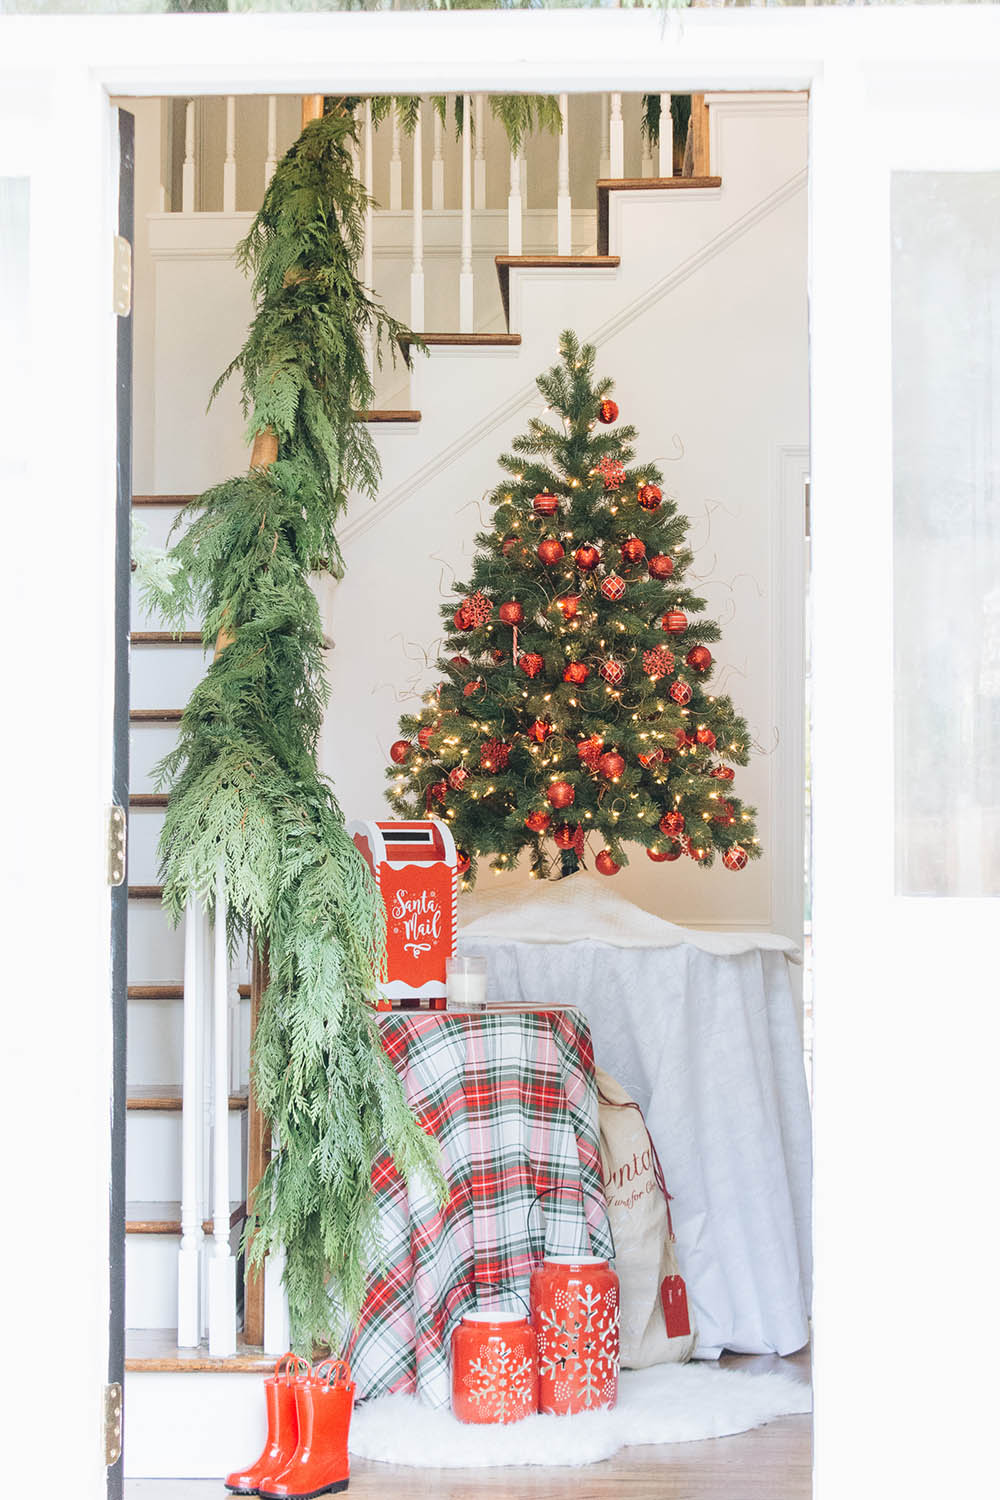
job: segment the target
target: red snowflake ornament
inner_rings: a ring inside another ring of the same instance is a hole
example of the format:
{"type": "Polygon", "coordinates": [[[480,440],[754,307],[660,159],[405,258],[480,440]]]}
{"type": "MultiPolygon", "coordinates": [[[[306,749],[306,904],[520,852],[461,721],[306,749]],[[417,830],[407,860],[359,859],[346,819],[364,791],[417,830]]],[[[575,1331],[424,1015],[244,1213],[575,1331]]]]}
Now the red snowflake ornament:
{"type": "Polygon", "coordinates": [[[602,476],[605,490],[617,491],[625,480],[626,472],[624,464],[619,460],[606,455],[596,464],[596,472],[602,476]]]}
{"type": "Polygon", "coordinates": [[[664,647],[644,651],[642,659],[643,669],[647,675],[656,680],[673,672],[675,664],[674,654],[664,647]]]}
{"type": "Polygon", "coordinates": [[[480,764],[483,770],[493,773],[505,770],[509,764],[510,744],[496,739],[492,739],[484,742],[480,748],[480,764]]]}
{"type": "Polygon", "coordinates": [[[469,628],[477,628],[486,625],[490,620],[493,610],[493,605],[481,592],[477,592],[463,601],[460,607],[469,623],[469,628]]]}

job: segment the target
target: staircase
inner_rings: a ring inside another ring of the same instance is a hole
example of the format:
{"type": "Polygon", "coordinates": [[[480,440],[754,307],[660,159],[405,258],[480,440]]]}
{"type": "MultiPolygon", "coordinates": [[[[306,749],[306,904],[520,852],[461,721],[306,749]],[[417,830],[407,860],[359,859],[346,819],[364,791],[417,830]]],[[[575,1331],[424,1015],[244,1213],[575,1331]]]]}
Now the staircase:
{"type": "MultiPolygon", "coordinates": [[[[359,617],[370,614],[373,583],[442,546],[435,496],[448,493],[448,516],[456,514],[455,495],[478,496],[509,431],[520,430],[538,372],[553,361],[559,330],[572,325],[585,337],[608,338],[697,279],[712,260],[804,190],[805,105],[799,100],[756,112],[761,129],[741,132],[740,110],[723,104],[712,138],[723,176],[601,178],[596,184],[593,251],[583,254],[497,254],[495,272],[505,328],[474,333],[434,331],[421,335],[428,347],[392,406],[355,414],[373,426],[385,476],[379,502],[352,501],[341,535],[348,567],[344,581],[316,580],[327,631],[342,647],[329,655],[334,704],[374,702],[357,760],[338,765],[342,737],[323,763],[350,811],[381,807],[381,741],[400,711],[394,694],[373,699],[378,656],[391,632],[405,631],[406,640],[432,640],[436,630],[436,591],[429,589],[425,619],[399,626],[390,616],[368,651],[356,647],[359,617]],[[759,167],[775,124],[792,121],[798,141],[768,173],[759,167]],[[391,514],[392,543],[387,554],[385,522],[391,514]]],[[[257,1376],[274,1362],[263,1353],[264,1315],[261,1285],[244,1289],[241,1263],[237,1274],[240,1333],[235,1354],[215,1358],[205,1346],[178,1346],[177,1269],[181,1232],[181,1148],[184,994],[184,933],[171,931],[159,906],[155,849],[167,799],[153,789],[150,769],[173,744],[182,706],[205,667],[200,634],[192,630],[174,638],[134,608],[132,643],[132,785],[130,803],[126,1473],[134,1477],[216,1477],[261,1445],[263,1409],[257,1376]]],[[[245,1218],[248,1193],[263,1167],[267,1136],[249,1093],[248,1046],[261,977],[244,954],[229,980],[228,1118],[230,1242],[235,1254],[245,1218]]],[[[135,495],[148,544],[162,544],[187,494],[135,495]]],[[[168,464],[170,488],[209,484],[228,471],[226,456],[211,470],[197,470],[180,450],[168,464]]],[[[216,366],[214,348],[191,371],[199,405],[216,366]]],[[[469,538],[482,522],[472,513],[463,529],[469,538]]],[[[648,378],[655,380],[659,349],[649,356],[648,378]]],[[[211,1183],[211,1162],[206,1153],[201,1183],[211,1183]]],[[[211,1236],[213,1221],[203,1216],[202,1231],[211,1236]]]]}

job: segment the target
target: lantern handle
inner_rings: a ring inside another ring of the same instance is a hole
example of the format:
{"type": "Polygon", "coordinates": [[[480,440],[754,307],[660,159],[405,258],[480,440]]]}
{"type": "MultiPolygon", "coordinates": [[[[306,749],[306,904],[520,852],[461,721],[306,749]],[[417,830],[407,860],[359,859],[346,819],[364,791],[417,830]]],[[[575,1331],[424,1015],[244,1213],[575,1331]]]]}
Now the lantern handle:
{"type": "MultiPolygon", "coordinates": [[[[530,1306],[526,1300],[513,1284],[513,1278],[508,1278],[498,1282],[482,1283],[492,1288],[508,1287],[512,1290],[514,1295],[521,1301],[527,1312],[530,1321],[531,1313],[530,1306]]],[[[480,1309],[478,1294],[480,1284],[474,1274],[464,1278],[455,1285],[459,1286],[470,1285],[476,1296],[476,1310],[488,1311],[488,1309],[480,1309]]],[[[460,1313],[460,1317],[467,1314],[460,1313]]]]}
{"type": "MultiPolygon", "coordinates": [[[[583,1201],[589,1198],[599,1203],[595,1195],[585,1193],[581,1184],[575,1185],[559,1184],[535,1194],[526,1217],[526,1227],[529,1232],[530,1241],[530,1226],[531,1214],[535,1206],[543,1198],[553,1193],[565,1191],[575,1191],[579,1193],[583,1201]]],[[[612,1225],[606,1203],[603,1208],[608,1230],[608,1235],[611,1242],[611,1259],[616,1259],[616,1250],[612,1225]]]]}

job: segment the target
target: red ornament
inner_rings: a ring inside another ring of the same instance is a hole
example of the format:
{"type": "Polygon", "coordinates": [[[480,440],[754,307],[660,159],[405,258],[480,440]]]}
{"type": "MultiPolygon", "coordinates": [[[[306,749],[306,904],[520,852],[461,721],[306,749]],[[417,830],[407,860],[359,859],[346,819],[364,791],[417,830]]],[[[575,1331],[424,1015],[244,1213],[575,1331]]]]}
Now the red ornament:
{"type": "Polygon", "coordinates": [[[605,455],[597,464],[595,471],[602,476],[605,489],[615,491],[620,488],[626,477],[626,470],[624,465],[621,461],[605,455]]]}
{"type": "Polygon", "coordinates": [[[693,844],[689,839],[687,845],[684,851],[692,858],[698,861],[705,859],[706,851],[702,846],[693,844]]]}
{"type": "Polygon", "coordinates": [[[564,823],[556,827],[553,834],[554,841],[558,848],[566,850],[575,848],[579,837],[582,831],[580,825],[564,823]]]}
{"type": "Polygon", "coordinates": [[[518,601],[509,601],[500,605],[499,612],[499,618],[502,623],[509,626],[519,625],[523,622],[524,616],[523,606],[518,601]]]}
{"type": "Polygon", "coordinates": [[[625,593],[626,587],[625,581],[618,574],[610,574],[601,581],[600,591],[605,598],[613,602],[621,599],[625,593]]]}
{"type": "Polygon", "coordinates": [[[530,738],[534,739],[537,743],[544,743],[552,732],[552,726],[549,721],[542,719],[536,719],[530,727],[528,733],[530,738]]]}
{"type": "Polygon", "coordinates": [[[461,606],[473,627],[481,627],[486,625],[492,616],[493,605],[481,592],[477,592],[464,601],[461,606]]]}
{"type": "Polygon", "coordinates": [[[437,728],[436,724],[421,727],[418,733],[418,743],[421,749],[426,749],[432,736],[437,728]]]}
{"type": "Polygon", "coordinates": [[[695,645],[687,654],[685,661],[691,668],[699,672],[706,672],[711,665],[713,660],[710,650],[702,645],[695,645]]]}
{"type": "Polygon", "coordinates": [[[669,577],[673,574],[674,568],[673,558],[665,554],[657,554],[648,559],[647,565],[650,576],[661,580],[669,577]]]}
{"type": "Polygon", "coordinates": [[[539,653],[527,652],[522,654],[518,663],[521,670],[530,678],[534,678],[544,668],[544,659],[539,653]]]}
{"type": "Polygon", "coordinates": [[[600,668],[600,674],[604,680],[613,686],[619,686],[624,680],[626,673],[624,664],[612,658],[605,661],[600,668]]]}
{"type": "Polygon", "coordinates": [[[583,572],[591,572],[597,567],[600,561],[600,554],[594,546],[587,544],[575,549],[574,560],[578,569],[583,572]]]}
{"type": "Polygon", "coordinates": [[[652,512],[656,510],[662,502],[662,492],[658,486],[652,483],[643,485],[639,488],[637,497],[639,505],[646,510],[652,512]]]}
{"type": "Polygon", "coordinates": [[[667,850],[655,850],[651,848],[647,848],[646,852],[651,861],[656,862],[671,862],[679,858],[682,852],[679,843],[672,840],[667,850]]]}
{"type": "Polygon", "coordinates": [[[665,812],[658,825],[662,833],[675,838],[684,832],[685,824],[684,815],[677,810],[665,812]]]}
{"type": "Polygon", "coordinates": [[[471,665],[470,659],[462,655],[455,655],[450,660],[451,664],[457,668],[463,668],[471,665]]]}
{"type": "Polygon", "coordinates": [[[691,700],[693,695],[691,687],[682,679],[678,679],[672,683],[669,689],[669,695],[674,702],[681,706],[687,705],[691,700]]]}
{"type": "Polygon", "coordinates": [[[735,773],[733,768],[725,765],[719,764],[714,767],[710,773],[711,777],[718,780],[723,780],[728,782],[733,780],[735,773]]]}
{"type": "Polygon", "coordinates": [[[607,424],[613,423],[617,418],[619,414],[619,406],[612,400],[606,398],[600,402],[598,410],[598,418],[602,423],[607,424]]]}
{"type": "Polygon", "coordinates": [[[390,759],[396,764],[404,764],[407,759],[412,747],[410,743],[402,738],[392,743],[389,751],[390,759]]]}
{"type": "Polygon", "coordinates": [[[696,740],[698,744],[710,748],[714,748],[716,744],[716,737],[713,731],[706,727],[699,727],[696,732],[696,740]]]}
{"type": "Polygon", "coordinates": [[[661,621],[662,627],[667,633],[679,634],[686,630],[688,623],[687,617],[680,609],[673,609],[664,614],[661,621]]]}
{"type": "Polygon", "coordinates": [[[551,783],[546,792],[546,796],[554,808],[561,810],[571,805],[575,800],[575,790],[572,785],[562,780],[558,780],[551,783]]]}
{"type": "Polygon", "coordinates": [[[723,857],[723,863],[726,868],[733,871],[743,870],[748,861],[748,854],[740,845],[736,844],[726,851],[723,857]]]}
{"type": "Polygon", "coordinates": [[[480,748],[480,764],[483,769],[492,773],[505,770],[508,766],[511,747],[509,743],[494,739],[483,742],[480,748]]]}
{"type": "Polygon", "coordinates": [[[620,776],[625,768],[625,760],[619,753],[611,751],[601,755],[597,763],[597,767],[601,774],[610,780],[620,776]]]}
{"type": "Polygon", "coordinates": [[[451,787],[455,790],[460,791],[468,779],[470,774],[467,768],[463,764],[453,768],[449,773],[448,780],[451,787]]]}
{"type": "Polygon", "coordinates": [[[496,665],[504,661],[505,653],[501,648],[494,648],[491,653],[492,659],[496,665]]]}
{"type": "Polygon", "coordinates": [[[543,832],[548,828],[550,821],[550,815],[547,811],[541,810],[535,810],[528,815],[524,820],[525,826],[533,832],[543,832]]]}
{"type": "Polygon", "coordinates": [[[464,875],[468,870],[470,866],[470,858],[467,852],[461,849],[456,849],[456,870],[459,875],[464,875]]]}
{"type": "Polygon", "coordinates": [[[571,661],[566,666],[563,673],[563,680],[578,685],[584,683],[589,675],[590,669],[585,663],[577,661],[571,661]]]}
{"type": "Polygon", "coordinates": [[[554,601],[554,606],[560,610],[564,618],[568,620],[573,618],[577,615],[580,597],[571,595],[558,598],[554,601]]]}
{"type": "Polygon", "coordinates": [[[446,781],[442,780],[432,784],[427,788],[426,797],[426,801],[428,808],[433,800],[444,806],[447,796],[448,786],[446,781]]]}
{"type": "Polygon", "coordinates": [[[621,867],[614,859],[609,851],[605,849],[599,852],[595,859],[595,867],[598,872],[606,876],[612,876],[618,873],[621,867]]]}
{"type": "Polygon", "coordinates": [[[659,763],[663,761],[664,756],[664,752],[661,747],[657,747],[649,752],[643,752],[638,754],[637,758],[640,764],[646,768],[659,763]]]}
{"type": "Polygon", "coordinates": [[[537,554],[540,560],[547,566],[551,566],[559,562],[564,557],[564,549],[561,543],[556,539],[547,538],[540,543],[537,549],[537,554]]]}
{"type": "Polygon", "coordinates": [[[485,683],[480,679],[475,679],[465,683],[463,687],[463,695],[469,697],[480,690],[485,691],[485,683]]]}
{"type": "Polygon", "coordinates": [[[534,496],[533,507],[535,514],[544,517],[550,517],[558,511],[559,504],[558,497],[548,492],[543,492],[534,496]]]}
{"type": "Polygon", "coordinates": [[[637,537],[629,537],[622,545],[621,551],[623,560],[628,564],[634,564],[644,560],[646,553],[645,543],[637,537]]]}
{"type": "Polygon", "coordinates": [[[734,826],[736,821],[734,815],[734,806],[732,802],[725,800],[719,804],[719,811],[713,816],[713,822],[726,826],[734,826]]]}
{"type": "Polygon", "coordinates": [[[597,764],[602,752],[604,741],[600,736],[595,734],[577,743],[576,749],[580,760],[592,770],[597,768],[597,764]]]}
{"type": "Polygon", "coordinates": [[[473,629],[473,621],[469,618],[464,602],[456,608],[454,615],[454,624],[456,629],[462,631],[473,629]]]}
{"type": "Polygon", "coordinates": [[[513,534],[506,537],[502,544],[502,553],[504,557],[508,556],[513,549],[520,543],[521,539],[518,535],[513,534]]]}
{"type": "Polygon", "coordinates": [[[675,662],[674,654],[664,647],[659,647],[644,651],[642,661],[644,671],[655,680],[668,675],[674,670],[675,662]]]}
{"type": "Polygon", "coordinates": [[[678,749],[693,746],[695,742],[694,738],[686,733],[684,729],[679,729],[674,732],[678,749]]]}

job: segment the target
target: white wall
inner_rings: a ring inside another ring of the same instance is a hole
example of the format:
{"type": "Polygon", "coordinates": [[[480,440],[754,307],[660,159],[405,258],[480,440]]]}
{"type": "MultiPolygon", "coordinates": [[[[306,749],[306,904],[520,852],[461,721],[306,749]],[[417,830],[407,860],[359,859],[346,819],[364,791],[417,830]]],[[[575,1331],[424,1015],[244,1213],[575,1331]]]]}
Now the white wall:
{"type": "MultiPolygon", "coordinates": [[[[525,338],[521,350],[436,352],[416,369],[406,401],[424,412],[421,426],[377,436],[385,463],[380,503],[357,502],[342,532],[348,573],[342,585],[321,584],[336,649],[329,658],[333,698],[323,742],[323,760],[349,816],[382,814],[383,767],[407,693],[428,683],[423,659],[436,656],[441,592],[464,573],[481,514],[477,499],[495,484],[497,455],[541,405],[533,379],[555,359],[557,334],[566,325],[599,340],[599,368],[614,376],[623,416],[640,428],[639,451],[663,461],[668,489],[692,520],[691,536],[709,610],[724,624],[716,682],[735,697],[760,749],[737,783],[742,796],[760,808],[764,859],[739,875],[681,864],[652,867],[641,849],[614,888],[671,920],[691,924],[796,930],[801,911],[800,762],[801,664],[787,638],[801,618],[788,549],[801,534],[801,484],[808,443],[805,213],[806,107],[802,97],[719,98],[713,106],[714,158],[725,180],[722,190],[614,196],[612,234],[623,261],[620,273],[540,272],[512,287],[512,326],[525,338]]],[[[136,378],[156,416],[137,463],[137,490],[196,491],[246,463],[235,387],[204,418],[204,395],[240,340],[248,313],[247,289],[225,256],[234,231],[231,219],[152,216],[137,324],[156,328],[136,378]]]]}

